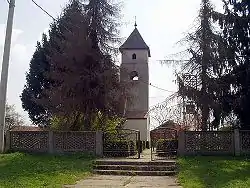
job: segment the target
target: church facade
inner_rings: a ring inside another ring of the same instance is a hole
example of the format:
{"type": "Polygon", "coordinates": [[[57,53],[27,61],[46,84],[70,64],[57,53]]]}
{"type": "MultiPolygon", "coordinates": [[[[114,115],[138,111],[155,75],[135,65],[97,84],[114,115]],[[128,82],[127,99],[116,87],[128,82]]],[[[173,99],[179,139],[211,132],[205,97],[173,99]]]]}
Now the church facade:
{"type": "Polygon", "coordinates": [[[145,141],[149,141],[150,124],[150,120],[148,115],[149,107],[149,67],[148,63],[151,56],[150,49],[143,39],[135,24],[135,29],[120,48],[122,59],[120,70],[120,77],[121,81],[128,83],[129,87],[130,94],[129,99],[126,99],[125,104],[125,113],[126,121],[124,126],[125,128],[139,130],[141,135],[141,140],[145,141]]]}

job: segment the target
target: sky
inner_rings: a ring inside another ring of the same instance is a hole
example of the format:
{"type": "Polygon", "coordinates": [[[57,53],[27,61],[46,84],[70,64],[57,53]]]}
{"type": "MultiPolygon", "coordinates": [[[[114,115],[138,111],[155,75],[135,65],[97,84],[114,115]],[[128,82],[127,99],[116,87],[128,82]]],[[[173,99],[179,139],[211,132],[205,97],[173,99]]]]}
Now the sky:
{"type": "MultiPolygon", "coordinates": [[[[134,21],[136,16],[139,31],[151,50],[151,57],[149,63],[150,83],[160,88],[171,91],[177,91],[177,86],[174,81],[176,79],[174,75],[175,67],[160,64],[159,60],[165,59],[174,54],[183,50],[182,46],[176,43],[185,36],[189,29],[193,26],[195,19],[198,15],[199,7],[201,0],[175,0],[171,1],[163,0],[124,0],[122,10],[122,25],[120,35],[124,41],[134,29],[134,21]]],[[[26,123],[30,123],[27,113],[22,108],[20,97],[22,91],[25,83],[25,75],[29,68],[29,63],[35,49],[36,44],[41,38],[42,33],[48,29],[52,19],[45,14],[33,4],[31,0],[16,0],[12,40],[9,74],[8,84],[7,99],[8,103],[15,106],[17,111],[24,116],[26,123]]],[[[7,0],[0,0],[0,63],[2,63],[3,48],[8,10],[8,5],[7,0]]],[[[36,2],[39,4],[53,16],[57,17],[68,0],[37,0],[36,2]]],[[[173,93],[158,89],[150,86],[150,94],[149,98],[151,106],[163,101],[167,97],[173,93]]],[[[221,0],[211,0],[217,10],[222,11],[222,5],[221,0]]]]}

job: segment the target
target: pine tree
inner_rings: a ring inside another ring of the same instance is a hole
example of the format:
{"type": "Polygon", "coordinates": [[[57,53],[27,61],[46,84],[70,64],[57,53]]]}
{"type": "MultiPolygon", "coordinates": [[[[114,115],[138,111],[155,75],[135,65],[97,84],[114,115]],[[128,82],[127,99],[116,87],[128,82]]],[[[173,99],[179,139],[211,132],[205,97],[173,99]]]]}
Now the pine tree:
{"type": "Polygon", "coordinates": [[[109,4],[108,1],[90,1],[85,4],[78,0],[71,0],[69,4],[64,8],[62,13],[58,19],[51,24],[48,37],[45,44],[39,44],[31,62],[30,71],[27,75],[27,83],[22,95],[23,106],[30,114],[31,119],[36,123],[45,122],[61,122],[61,128],[65,130],[90,130],[92,122],[101,117],[105,121],[121,115],[120,100],[125,94],[125,87],[119,81],[119,68],[116,66],[112,56],[115,51],[112,44],[117,41],[117,22],[112,18],[117,18],[118,8],[109,4]],[[42,60],[38,59],[43,55],[42,60]],[[47,65],[46,69],[43,65],[47,65]]]}
{"type": "Polygon", "coordinates": [[[231,100],[228,102],[232,109],[234,113],[240,121],[242,129],[249,129],[250,121],[249,112],[250,114],[250,38],[249,34],[250,30],[250,17],[249,19],[250,2],[247,0],[228,0],[224,1],[225,5],[225,16],[222,16],[218,19],[220,20],[220,24],[223,30],[224,37],[228,44],[232,49],[230,57],[229,57],[231,62],[230,67],[231,72],[226,75],[227,80],[230,84],[231,88],[231,100]]]}
{"type": "MultiPolygon", "coordinates": [[[[111,43],[108,39],[108,32],[99,32],[97,28],[106,23],[101,20],[94,20],[99,18],[89,16],[89,13],[80,2],[75,0],[70,3],[64,10],[60,20],[66,20],[69,24],[66,29],[62,28],[60,31],[61,40],[56,42],[58,48],[51,48],[51,54],[49,62],[51,67],[49,74],[49,78],[54,82],[52,87],[45,91],[46,96],[41,100],[43,104],[50,113],[58,117],[63,117],[67,125],[63,127],[72,130],[90,130],[92,124],[96,119],[96,117],[103,117],[106,119],[112,116],[120,116],[119,104],[124,88],[119,82],[118,68],[115,64],[110,54],[101,47],[105,43],[111,43]],[[98,26],[93,28],[93,23],[98,26]],[[100,112],[103,115],[99,116],[100,112]]],[[[110,14],[101,12],[103,16],[110,14]]],[[[98,11],[106,11],[102,9],[98,11]]],[[[103,20],[108,19],[104,17],[103,20]]],[[[103,48],[107,47],[104,45],[103,48]]]]}
{"type": "Polygon", "coordinates": [[[182,65],[182,72],[194,75],[197,77],[198,83],[198,87],[196,88],[184,85],[184,81],[182,77],[178,78],[180,82],[180,94],[194,101],[198,109],[201,113],[202,122],[201,125],[201,129],[205,131],[209,129],[218,127],[225,116],[231,111],[221,104],[223,104],[229,89],[230,91],[230,87],[222,78],[227,71],[227,63],[226,58],[229,51],[226,41],[222,38],[220,33],[214,29],[214,21],[215,17],[222,16],[215,12],[209,0],[202,0],[199,17],[199,23],[195,32],[188,34],[184,42],[187,42],[189,46],[187,51],[191,56],[190,60],[182,65]],[[207,126],[210,124],[209,118],[213,113],[213,120],[211,123],[211,127],[207,126]]]}
{"type": "MultiPolygon", "coordinates": [[[[48,37],[45,33],[42,37],[42,43],[38,42],[36,49],[30,62],[30,67],[29,71],[26,76],[26,84],[22,93],[20,97],[21,99],[23,108],[27,111],[31,120],[34,124],[41,125],[48,125],[52,115],[44,105],[39,102],[43,97],[45,91],[50,87],[53,81],[47,77],[50,71],[50,66],[49,59],[52,55],[52,51],[61,51],[64,49],[60,49],[58,44],[64,40],[62,33],[65,31],[69,31],[69,28],[72,27],[72,23],[70,21],[70,15],[65,14],[62,15],[50,25],[48,37]]],[[[75,1],[73,1],[75,8],[82,12],[82,7],[77,7],[79,4],[75,1]]]]}

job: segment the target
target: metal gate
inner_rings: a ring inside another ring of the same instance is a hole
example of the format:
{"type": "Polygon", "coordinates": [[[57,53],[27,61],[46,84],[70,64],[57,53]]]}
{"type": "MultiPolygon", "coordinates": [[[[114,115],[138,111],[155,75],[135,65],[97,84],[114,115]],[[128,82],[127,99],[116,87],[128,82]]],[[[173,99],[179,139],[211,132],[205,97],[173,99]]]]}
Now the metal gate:
{"type": "Polygon", "coordinates": [[[178,144],[177,131],[172,129],[166,128],[160,128],[153,130],[150,132],[151,146],[151,160],[160,160],[175,159],[177,155],[178,144]]]}
{"type": "Polygon", "coordinates": [[[136,130],[128,129],[119,129],[112,131],[108,132],[104,132],[103,139],[103,149],[104,157],[118,157],[135,158],[139,159],[140,157],[140,149],[141,145],[140,136],[140,131],[136,130]]]}

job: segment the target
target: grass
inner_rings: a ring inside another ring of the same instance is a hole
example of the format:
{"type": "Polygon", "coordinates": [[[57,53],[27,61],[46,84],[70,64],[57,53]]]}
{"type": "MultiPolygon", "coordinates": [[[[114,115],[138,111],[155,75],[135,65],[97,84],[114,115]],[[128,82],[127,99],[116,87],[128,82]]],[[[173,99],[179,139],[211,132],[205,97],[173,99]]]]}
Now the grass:
{"type": "Polygon", "coordinates": [[[54,188],[61,187],[66,184],[75,184],[76,181],[81,179],[91,174],[92,167],[93,157],[85,155],[72,155],[56,156],[41,154],[40,155],[36,154],[13,153],[7,154],[0,155],[0,187],[13,188],[38,188],[43,187],[54,188]]]}
{"type": "Polygon", "coordinates": [[[179,166],[180,170],[178,177],[179,181],[184,188],[250,188],[250,159],[245,158],[241,157],[204,157],[198,156],[196,157],[187,157],[178,159],[179,166]]]}

